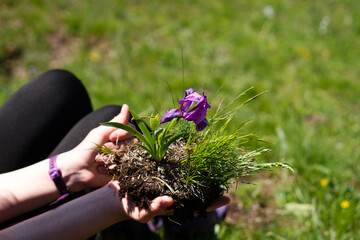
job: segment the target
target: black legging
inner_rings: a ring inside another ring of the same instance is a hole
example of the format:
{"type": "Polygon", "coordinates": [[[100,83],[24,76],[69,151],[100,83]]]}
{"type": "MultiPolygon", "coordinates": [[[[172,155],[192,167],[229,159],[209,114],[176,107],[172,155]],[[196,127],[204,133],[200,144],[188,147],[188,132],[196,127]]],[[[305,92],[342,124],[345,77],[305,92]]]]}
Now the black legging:
{"type": "Polygon", "coordinates": [[[92,111],[91,101],[86,90],[78,78],[72,74],[64,70],[53,70],[45,73],[34,79],[22,87],[9,98],[0,108],[0,173],[12,171],[32,164],[47,158],[52,155],[64,152],[70,150],[80,143],[91,129],[98,126],[100,122],[109,121],[120,112],[121,107],[112,105],[101,108],[95,111],[92,111]]]}

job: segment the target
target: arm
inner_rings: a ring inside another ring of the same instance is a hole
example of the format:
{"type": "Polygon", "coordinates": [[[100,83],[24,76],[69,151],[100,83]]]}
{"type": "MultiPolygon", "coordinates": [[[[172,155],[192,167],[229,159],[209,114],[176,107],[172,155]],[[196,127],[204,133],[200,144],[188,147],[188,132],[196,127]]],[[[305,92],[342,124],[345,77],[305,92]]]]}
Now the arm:
{"type": "MultiPolygon", "coordinates": [[[[4,230],[0,231],[0,239],[16,240],[27,239],[36,239],[40,240],[45,239],[59,240],[68,239],[86,239],[100,231],[118,222],[130,219],[140,222],[145,223],[154,217],[160,215],[172,215],[172,211],[166,209],[173,204],[173,199],[167,196],[163,196],[155,198],[148,209],[142,209],[135,207],[133,202],[128,198],[119,199],[118,194],[119,187],[117,181],[111,181],[108,185],[47,212],[13,226],[4,230]]],[[[228,197],[221,197],[210,206],[206,211],[211,211],[230,202],[228,197]]]]}
{"type": "Polygon", "coordinates": [[[48,160],[45,160],[28,167],[8,173],[0,175],[0,222],[5,221],[21,214],[37,208],[53,201],[60,196],[54,184],[51,180],[48,174],[48,160]]]}
{"type": "MultiPolygon", "coordinates": [[[[49,203],[60,197],[55,185],[50,178],[48,174],[49,166],[49,160],[47,159],[40,162],[22,169],[0,175],[0,222],[3,222],[14,217],[49,203]]],[[[109,148],[114,147],[114,145],[109,139],[115,141],[118,137],[118,141],[127,139],[131,136],[124,131],[120,131],[114,128],[99,126],[91,131],[84,140],[75,149],[59,155],[57,159],[57,167],[61,169],[63,178],[67,186],[74,192],[79,191],[87,187],[93,187],[102,186],[109,182],[110,178],[100,163],[93,164],[96,158],[97,151],[95,149],[97,145],[101,145],[106,143],[109,148]]],[[[129,115],[129,109],[127,105],[124,105],[120,114],[112,120],[126,124],[128,123],[129,115]]]]}
{"type": "Polygon", "coordinates": [[[167,214],[166,208],[173,204],[173,200],[169,197],[164,196],[156,198],[148,209],[141,209],[132,207],[132,203],[128,198],[119,199],[118,194],[118,184],[115,182],[110,182],[109,184],[84,196],[69,202],[43,214],[8,228],[0,232],[0,239],[50,239],[54,240],[71,239],[85,239],[93,235],[109,226],[118,222],[130,219],[145,223],[155,216],[167,214]]]}

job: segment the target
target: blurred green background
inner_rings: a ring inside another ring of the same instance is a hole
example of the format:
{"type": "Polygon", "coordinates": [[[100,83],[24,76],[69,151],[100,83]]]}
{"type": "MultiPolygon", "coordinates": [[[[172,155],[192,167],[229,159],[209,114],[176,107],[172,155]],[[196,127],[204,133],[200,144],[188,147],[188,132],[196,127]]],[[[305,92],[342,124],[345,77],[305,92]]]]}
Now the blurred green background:
{"type": "Polygon", "coordinates": [[[173,105],[172,94],[175,99],[183,97],[183,89],[191,86],[198,91],[205,90],[211,105],[216,106],[223,99],[227,102],[249,87],[254,86],[247,98],[266,90],[270,91],[243,108],[238,117],[239,122],[251,119],[251,124],[247,125],[247,130],[256,132],[274,152],[267,155],[266,161],[284,160],[292,164],[296,172],[276,171],[249,179],[255,185],[240,185],[230,192],[232,199],[229,215],[217,230],[218,239],[359,239],[360,217],[359,193],[360,181],[359,174],[360,94],[360,19],[358,13],[360,1],[350,0],[280,0],[264,1],[237,0],[127,1],[105,0],[101,1],[61,0],[0,0],[0,105],[19,87],[44,71],[55,68],[64,68],[76,74],[87,88],[92,99],[94,108],[109,104],[129,104],[131,108],[141,114],[147,114],[158,111],[162,114],[173,105]]]}

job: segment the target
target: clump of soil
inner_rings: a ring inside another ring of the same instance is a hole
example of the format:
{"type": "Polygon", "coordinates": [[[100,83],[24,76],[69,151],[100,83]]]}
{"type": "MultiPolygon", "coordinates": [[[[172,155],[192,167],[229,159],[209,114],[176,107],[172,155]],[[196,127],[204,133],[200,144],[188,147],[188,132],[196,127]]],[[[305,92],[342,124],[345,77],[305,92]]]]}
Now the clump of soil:
{"type": "Polygon", "coordinates": [[[185,145],[182,141],[178,141],[170,145],[170,146],[163,160],[159,161],[153,160],[145,150],[135,144],[128,145],[127,147],[114,151],[114,155],[109,155],[105,165],[110,175],[119,180],[119,184],[120,188],[119,193],[120,197],[130,196],[137,206],[143,208],[147,208],[155,197],[166,195],[172,197],[174,201],[172,208],[174,209],[174,214],[171,219],[180,223],[193,219],[197,215],[204,217],[206,216],[206,209],[212,202],[223,194],[221,188],[211,181],[202,186],[198,185],[190,181],[184,181],[185,177],[184,169],[186,166],[181,165],[181,161],[188,157],[188,153],[185,149],[185,145]]]}

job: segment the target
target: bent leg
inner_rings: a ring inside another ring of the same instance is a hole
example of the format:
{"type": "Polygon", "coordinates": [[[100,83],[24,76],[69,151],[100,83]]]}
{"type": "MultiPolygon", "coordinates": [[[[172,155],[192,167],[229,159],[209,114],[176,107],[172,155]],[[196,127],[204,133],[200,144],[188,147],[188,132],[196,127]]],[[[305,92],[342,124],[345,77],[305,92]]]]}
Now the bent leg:
{"type": "Polygon", "coordinates": [[[64,136],[81,118],[92,110],[91,102],[85,88],[77,77],[67,71],[61,70],[52,70],[41,75],[28,83],[22,87],[9,98],[0,108],[0,173],[10,171],[24,167],[46,158],[64,136]]]}

